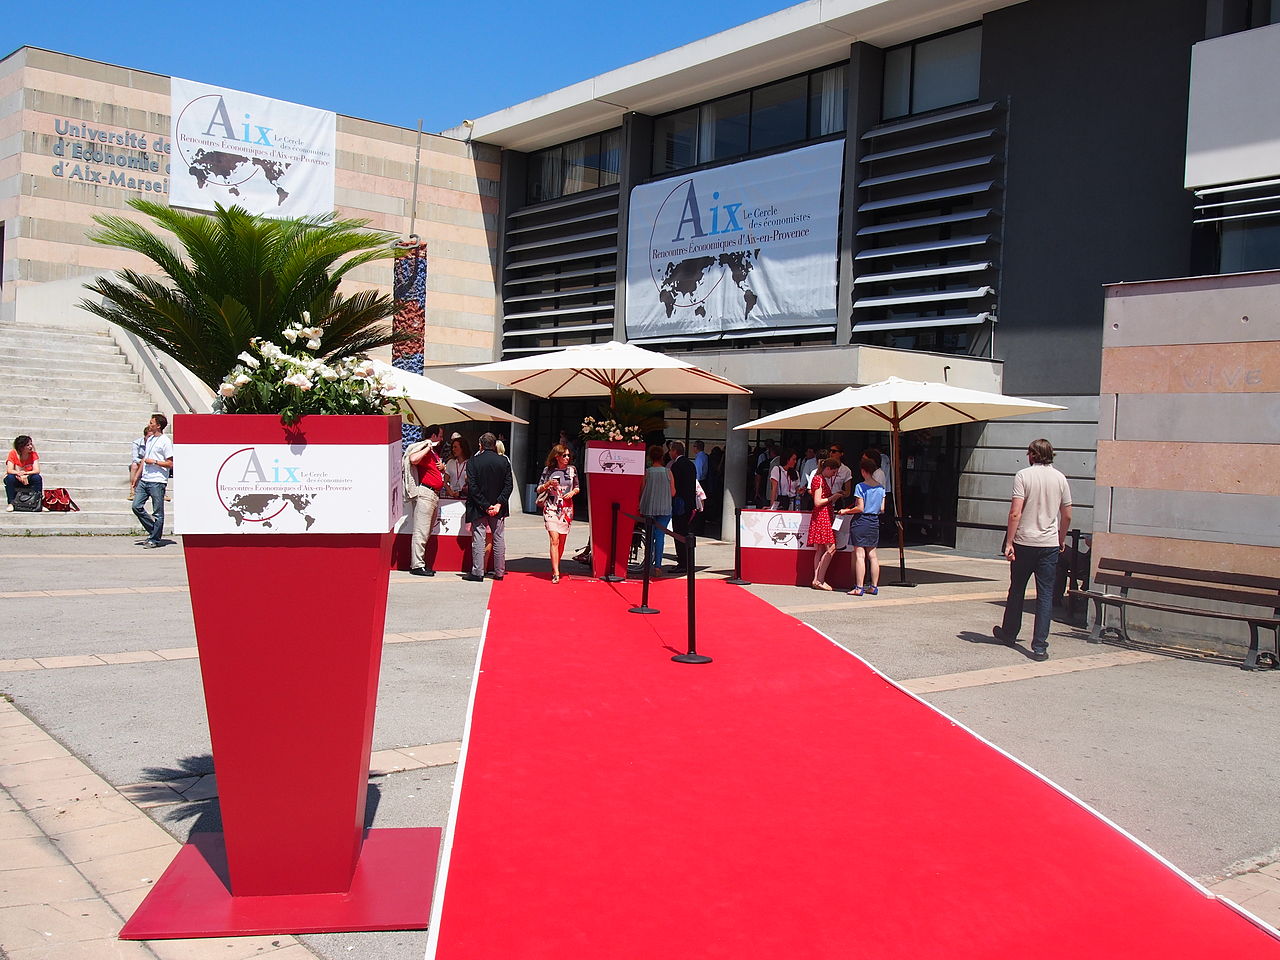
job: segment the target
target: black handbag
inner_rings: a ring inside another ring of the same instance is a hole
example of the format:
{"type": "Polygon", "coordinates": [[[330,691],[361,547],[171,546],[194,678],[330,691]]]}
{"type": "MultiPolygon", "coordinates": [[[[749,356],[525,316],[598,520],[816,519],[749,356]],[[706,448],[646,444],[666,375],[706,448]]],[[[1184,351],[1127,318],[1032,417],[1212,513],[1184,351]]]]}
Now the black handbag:
{"type": "Polygon", "coordinates": [[[12,504],[14,512],[39,512],[42,508],[42,490],[29,486],[21,486],[15,491],[12,504]]]}

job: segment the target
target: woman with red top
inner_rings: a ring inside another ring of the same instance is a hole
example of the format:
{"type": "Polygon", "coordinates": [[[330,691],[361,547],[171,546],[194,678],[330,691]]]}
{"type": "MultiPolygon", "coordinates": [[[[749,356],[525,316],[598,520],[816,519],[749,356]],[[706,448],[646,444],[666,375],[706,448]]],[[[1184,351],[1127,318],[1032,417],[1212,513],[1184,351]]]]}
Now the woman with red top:
{"type": "Polygon", "coordinates": [[[14,511],[13,502],[19,486],[33,488],[38,492],[42,491],[42,479],[40,475],[39,459],[29,435],[20,435],[14,439],[13,449],[8,453],[4,480],[7,502],[7,511],[14,511]]]}
{"type": "Polygon", "coordinates": [[[820,469],[814,475],[810,489],[813,497],[814,505],[810,520],[808,538],[809,545],[816,548],[813,587],[818,590],[831,591],[832,587],[825,582],[825,575],[836,551],[836,545],[832,522],[833,517],[832,506],[837,498],[831,494],[830,482],[840,465],[838,460],[831,458],[823,461],[820,469]]]}

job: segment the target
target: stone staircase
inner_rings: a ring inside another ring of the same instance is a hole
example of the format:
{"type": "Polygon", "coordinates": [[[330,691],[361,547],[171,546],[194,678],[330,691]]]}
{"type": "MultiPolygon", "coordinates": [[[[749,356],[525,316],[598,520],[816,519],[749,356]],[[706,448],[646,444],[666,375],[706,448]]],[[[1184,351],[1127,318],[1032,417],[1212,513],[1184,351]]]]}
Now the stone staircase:
{"type": "MultiPolygon", "coordinates": [[[[158,409],[130,364],[108,334],[24,323],[0,325],[0,442],[8,452],[16,435],[29,434],[39,455],[45,488],[66,487],[82,510],[71,513],[0,513],[0,535],[95,534],[143,534],[128,501],[128,467],[132,454],[132,441],[139,436],[150,415],[158,409]]],[[[172,503],[166,505],[166,529],[172,525],[172,503]]]]}

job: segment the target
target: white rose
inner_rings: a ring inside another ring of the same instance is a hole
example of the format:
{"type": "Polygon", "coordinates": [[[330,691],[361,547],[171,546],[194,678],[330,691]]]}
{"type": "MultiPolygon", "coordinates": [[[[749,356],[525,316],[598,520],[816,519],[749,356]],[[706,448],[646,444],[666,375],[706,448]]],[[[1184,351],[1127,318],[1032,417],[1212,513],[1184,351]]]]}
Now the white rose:
{"type": "Polygon", "coordinates": [[[219,394],[224,397],[229,398],[234,397],[238,390],[237,386],[229,382],[223,382],[219,388],[219,394]]]}
{"type": "Polygon", "coordinates": [[[314,350],[312,351],[320,349],[321,342],[318,338],[312,338],[307,341],[306,345],[307,349],[314,350]]]}
{"type": "Polygon", "coordinates": [[[251,382],[251,378],[247,374],[241,373],[234,379],[233,383],[235,387],[241,387],[251,382]]]}
{"type": "Polygon", "coordinates": [[[285,379],[283,382],[288,385],[294,386],[304,391],[311,389],[312,383],[303,373],[297,373],[292,376],[285,379]]]}
{"type": "Polygon", "coordinates": [[[338,372],[331,367],[326,365],[321,367],[318,372],[321,377],[327,381],[331,382],[337,380],[339,376],[338,372]]]}
{"type": "Polygon", "coordinates": [[[243,352],[238,355],[237,359],[241,360],[245,364],[251,368],[255,369],[259,367],[259,362],[257,359],[247,352],[243,352]]]}
{"type": "Polygon", "coordinates": [[[320,327],[310,326],[303,328],[301,332],[303,336],[314,339],[318,339],[322,337],[323,331],[320,327]]]}
{"type": "Polygon", "coordinates": [[[291,344],[297,341],[298,336],[298,332],[291,328],[283,330],[282,334],[291,344]]]}

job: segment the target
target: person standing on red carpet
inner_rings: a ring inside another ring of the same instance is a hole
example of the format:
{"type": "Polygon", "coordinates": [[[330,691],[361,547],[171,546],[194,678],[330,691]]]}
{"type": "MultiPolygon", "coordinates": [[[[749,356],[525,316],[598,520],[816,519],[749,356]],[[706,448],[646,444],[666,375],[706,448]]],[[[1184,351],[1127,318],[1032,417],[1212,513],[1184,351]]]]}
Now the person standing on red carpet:
{"type": "Polygon", "coordinates": [[[1032,441],[1027,450],[1029,465],[1015,474],[1003,554],[1010,563],[1010,584],[1004,611],[1003,623],[992,628],[995,638],[1010,645],[1016,642],[1021,623],[1025,591],[1029,578],[1034,574],[1036,585],[1036,601],[1031,658],[1040,661],[1047,660],[1053,596],[1058,558],[1065,547],[1072,514],[1072,501],[1068,483],[1064,475],[1052,466],[1055,454],[1050,442],[1043,438],[1032,441]]]}
{"type": "Polygon", "coordinates": [[[538,503],[541,507],[545,526],[548,532],[553,584],[560,580],[560,561],[566,544],[574,514],[573,498],[579,493],[578,474],[572,462],[572,453],[564,444],[556,443],[549,452],[544,469],[536,489],[538,503]]]}
{"type": "Polygon", "coordinates": [[[684,575],[688,569],[688,545],[682,538],[689,534],[691,522],[696,506],[697,473],[695,465],[686,455],[686,448],[683,442],[677,440],[670,443],[671,461],[668,466],[674,485],[672,504],[672,528],[674,533],[679,535],[675,544],[678,565],[670,572],[675,575],[684,575]]]}
{"type": "Polygon", "coordinates": [[[440,466],[440,458],[436,450],[443,437],[443,428],[437,424],[430,424],[424,431],[425,439],[410,445],[404,450],[403,463],[405,497],[414,501],[410,565],[409,573],[416,576],[433,577],[435,571],[425,565],[425,550],[438,514],[439,497],[445,481],[440,466]]]}
{"type": "Polygon", "coordinates": [[[815,547],[816,552],[812,588],[831,592],[832,588],[825,580],[827,571],[836,551],[836,543],[832,524],[834,503],[836,498],[831,489],[831,482],[840,467],[840,461],[829,457],[814,476],[811,486],[814,506],[810,519],[808,538],[809,545],[815,547]]]}
{"type": "Polygon", "coordinates": [[[466,503],[466,517],[472,528],[472,571],[463,576],[463,580],[480,581],[484,578],[486,541],[492,536],[493,578],[500,581],[505,576],[505,520],[509,513],[509,501],[513,488],[512,468],[508,459],[496,452],[497,438],[492,432],[486,432],[479,437],[480,452],[469,459],[466,468],[468,495],[466,503]]]}

